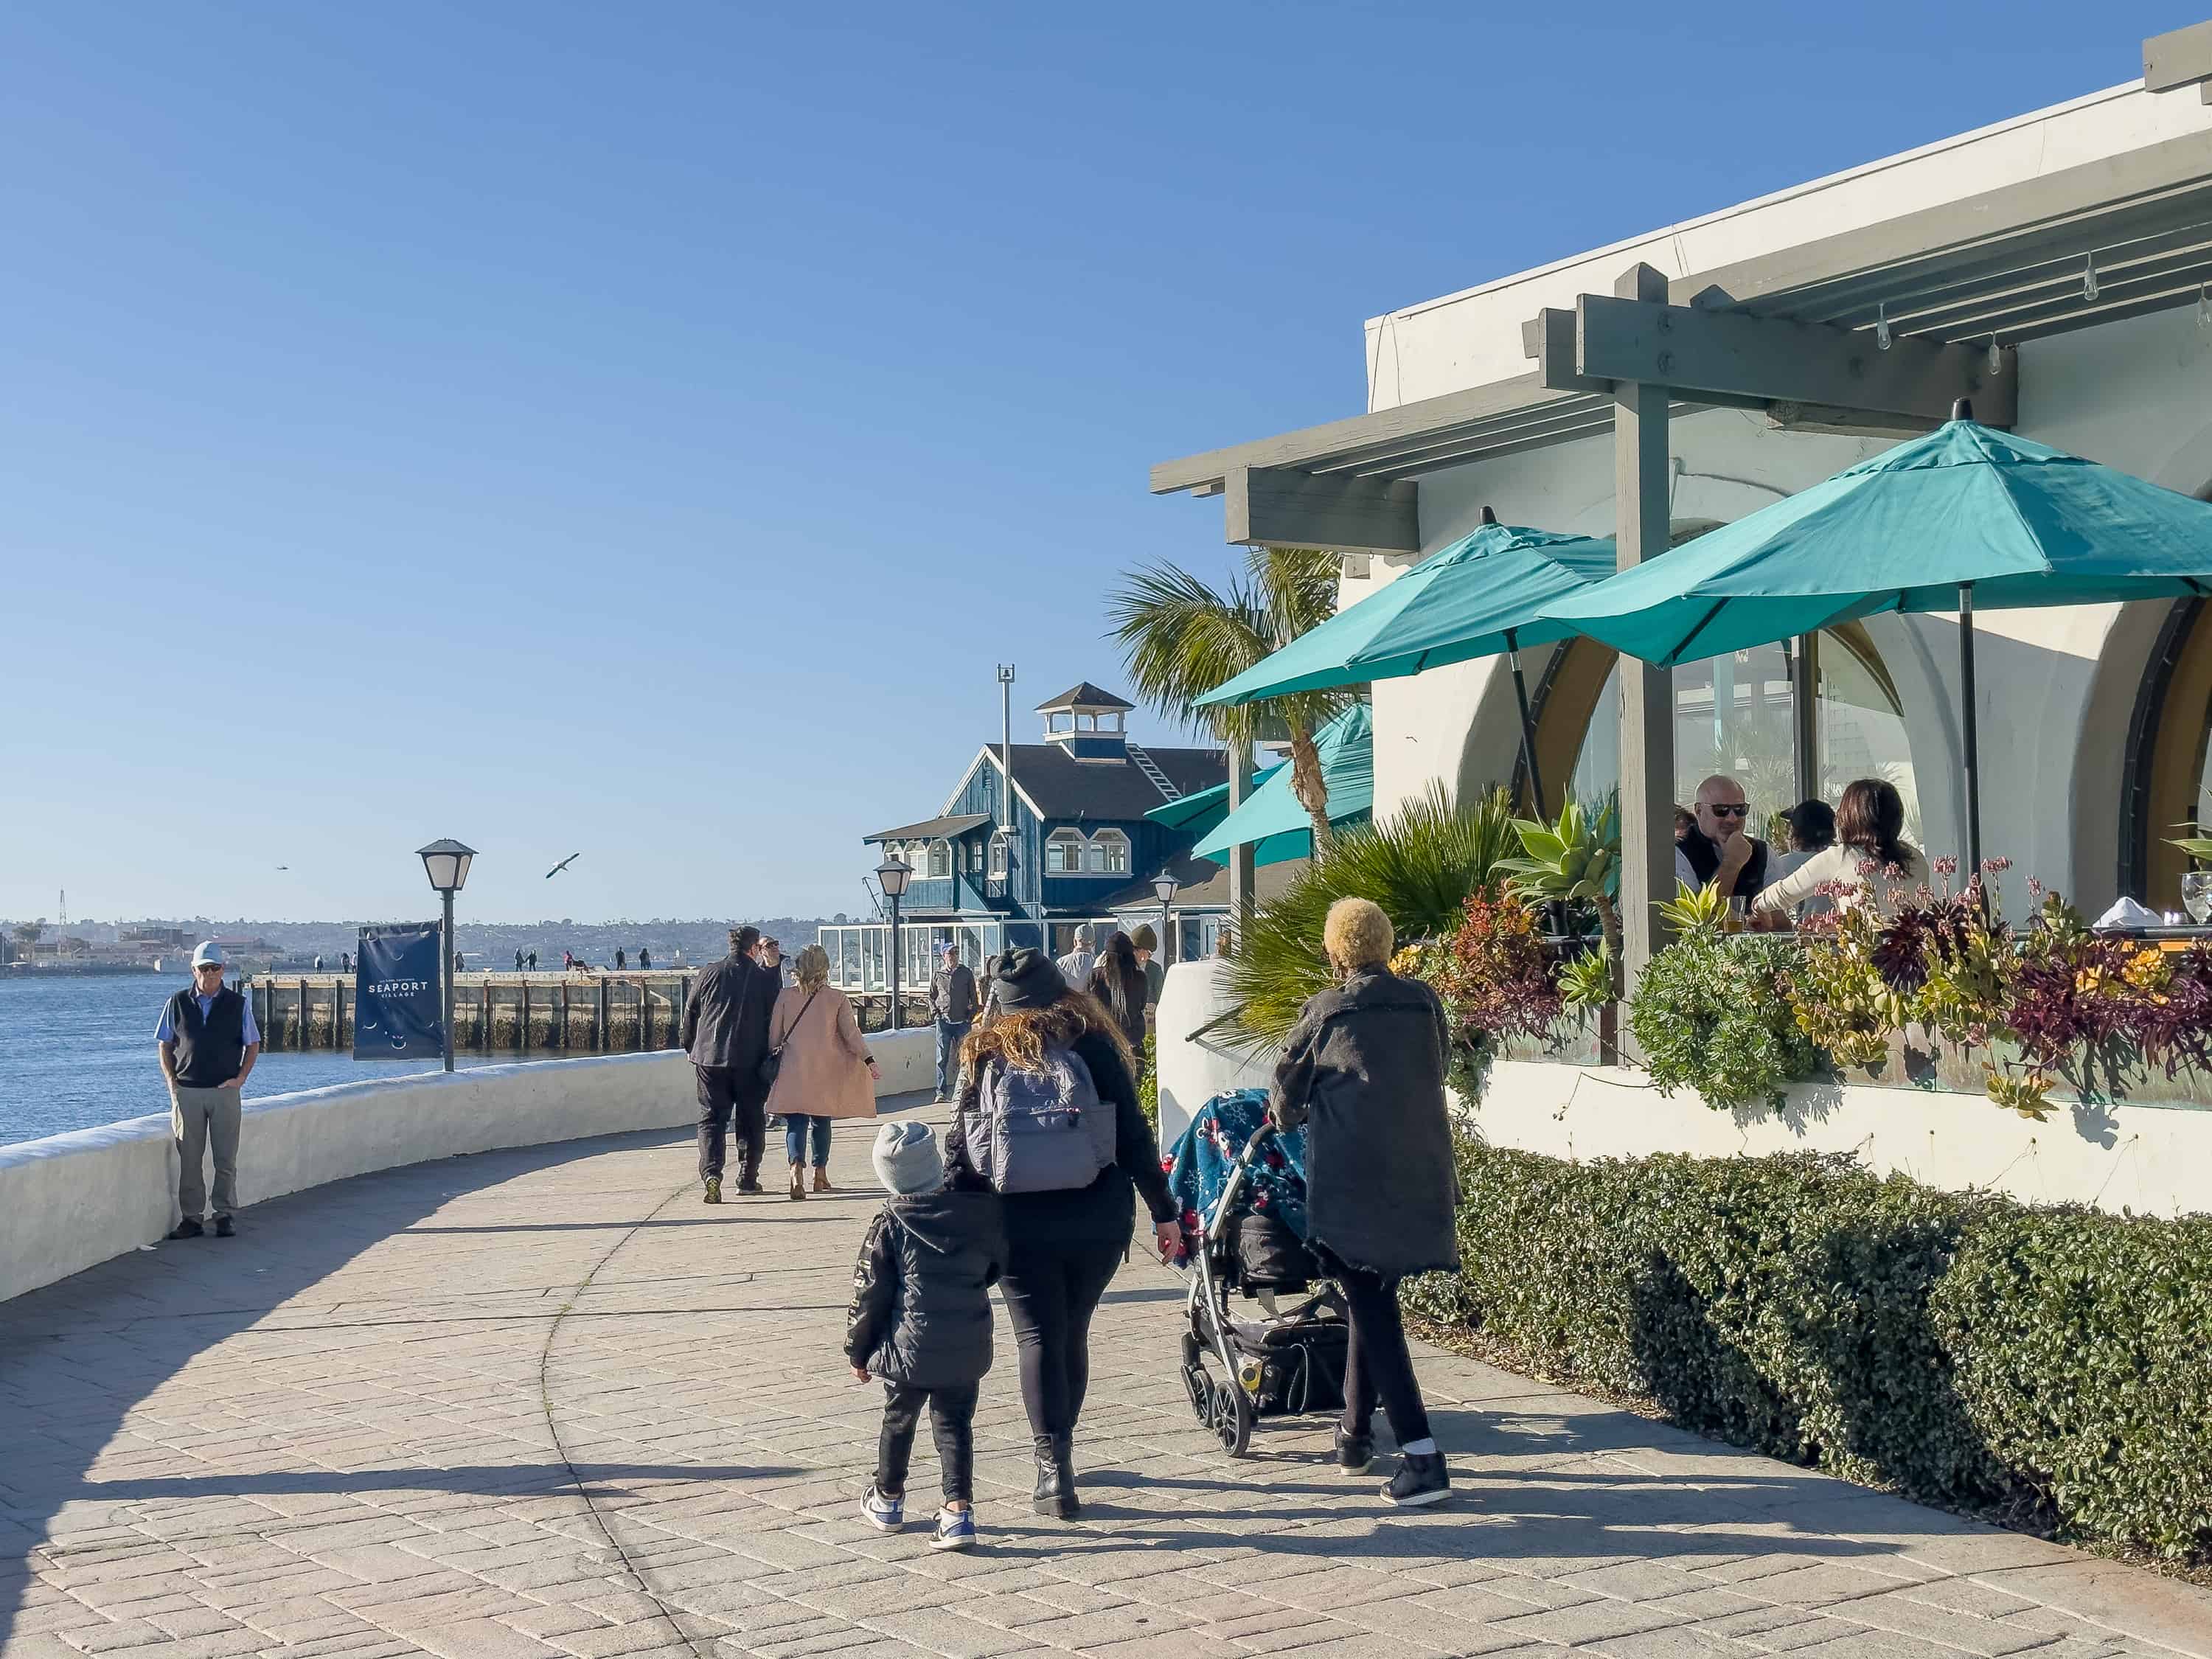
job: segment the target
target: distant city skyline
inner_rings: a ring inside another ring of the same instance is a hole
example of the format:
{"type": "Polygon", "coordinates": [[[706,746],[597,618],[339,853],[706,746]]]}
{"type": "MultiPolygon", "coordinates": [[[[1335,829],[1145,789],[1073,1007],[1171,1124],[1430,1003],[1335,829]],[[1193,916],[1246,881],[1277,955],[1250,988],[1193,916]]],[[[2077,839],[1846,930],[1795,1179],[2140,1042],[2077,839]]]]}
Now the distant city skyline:
{"type": "Polygon", "coordinates": [[[0,913],[103,915],[420,916],[432,907],[414,848],[453,835],[480,849],[459,908],[465,921],[567,914],[865,913],[866,832],[935,811],[943,780],[1000,729],[994,661],[1018,663],[1017,737],[1033,734],[1032,705],[1079,679],[1126,690],[1100,601],[1124,568],[1161,558],[1222,575],[1219,504],[1150,500],[1150,463],[1360,410],[1363,319],[2136,77],[2138,41],[2201,16],[2201,0],[2080,9],[2048,1],[1762,10],[1729,25],[1596,0],[1574,15],[1415,3],[1369,12],[1320,5],[756,9],[684,0],[623,10],[562,0],[282,8],[190,0],[132,8],[25,0],[0,14],[0,125],[11,257],[0,268],[0,538],[15,714],[0,732],[0,913]]]}

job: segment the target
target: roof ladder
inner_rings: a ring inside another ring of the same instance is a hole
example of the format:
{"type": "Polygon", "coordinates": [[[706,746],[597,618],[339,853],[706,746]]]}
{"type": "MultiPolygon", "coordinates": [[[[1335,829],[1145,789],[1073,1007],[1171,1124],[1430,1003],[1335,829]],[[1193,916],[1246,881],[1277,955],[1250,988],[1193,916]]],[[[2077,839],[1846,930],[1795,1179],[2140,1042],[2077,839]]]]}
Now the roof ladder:
{"type": "Polygon", "coordinates": [[[1172,802],[1181,799],[1182,793],[1142,747],[1132,739],[1125,742],[1125,750],[1129,757],[1158,789],[1166,801],[1172,802]]]}

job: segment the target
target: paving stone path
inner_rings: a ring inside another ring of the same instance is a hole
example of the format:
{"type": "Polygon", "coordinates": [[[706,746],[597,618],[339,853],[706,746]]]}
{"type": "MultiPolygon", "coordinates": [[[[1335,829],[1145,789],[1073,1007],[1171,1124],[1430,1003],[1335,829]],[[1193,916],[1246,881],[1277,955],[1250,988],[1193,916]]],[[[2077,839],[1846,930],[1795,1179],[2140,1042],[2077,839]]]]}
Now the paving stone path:
{"type": "MultiPolygon", "coordinates": [[[[878,1394],[851,1384],[836,1352],[852,1257],[872,1205],[863,1124],[839,1127],[834,1197],[699,1205],[684,1137],[659,1133],[460,1158],[368,1177],[254,1208],[240,1235],[140,1252],[0,1307],[0,1656],[58,1659],[142,1648],[165,1659],[251,1654],[514,1659],[811,1655],[1534,1655],[1574,1648],[1613,1659],[2036,1654],[2041,1659],[2212,1653],[2212,1597],[1737,1452],[1476,1364],[1426,1352],[1420,1365],[1464,1492],[1451,1509],[1401,1516],[1330,1468],[1322,1424],[1264,1425],[1251,1459],[1232,1464],[1190,1419],[1176,1372],[1176,1281],[1142,1263],[1125,1268],[1097,1324],[1092,1394],[1079,1443],[1087,1514],[1070,1526],[1027,1514],[1027,1441],[1005,1336],[978,1422],[982,1548],[962,1557],[867,1529],[855,1509],[872,1459],[878,1394]]],[[[934,1507],[926,1434],[909,1506],[934,1507]]]]}

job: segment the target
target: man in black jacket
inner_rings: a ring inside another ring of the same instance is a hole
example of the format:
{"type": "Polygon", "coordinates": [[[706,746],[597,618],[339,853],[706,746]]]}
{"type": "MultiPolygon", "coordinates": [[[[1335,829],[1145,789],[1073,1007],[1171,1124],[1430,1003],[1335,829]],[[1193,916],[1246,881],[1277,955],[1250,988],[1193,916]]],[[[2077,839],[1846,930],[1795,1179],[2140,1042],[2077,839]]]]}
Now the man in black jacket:
{"type": "Polygon", "coordinates": [[[759,1078],[760,1062],[767,1052],[769,1022],[777,988],[774,977],[753,959],[761,934],[750,926],[730,930],[730,954],[695,980],[684,1011],[679,1038],[695,1066],[698,1104],[698,1166],[706,1204],[720,1204],[727,1136],[734,1121],[740,1147],[740,1193],[761,1192],[757,1176],[765,1140],[764,1107],[769,1088],[759,1078]]]}
{"type": "Polygon", "coordinates": [[[1724,896],[1753,898],[1771,879],[1768,843],[1748,835],[1749,805],[1741,783],[1724,775],[1714,775],[1700,783],[1695,799],[1696,828],[1678,838],[1675,857],[1676,878],[1695,889],[1718,884],[1724,896]]]}
{"type": "Polygon", "coordinates": [[[959,960],[958,945],[948,942],[940,948],[940,964],[932,977],[931,1003],[935,1030],[936,1096],[933,1104],[947,1103],[952,1097],[961,1044],[968,1035],[979,1010],[977,987],[973,971],[959,960]]]}
{"type": "Polygon", "coordinates": [[[168,999],[156,1027],[157,1052],[173,1103],[173,1139],[179,1158],[178,1195],[182,1218],[168,1237],[176,1240],[201,1237],[208,1195],[202,1164],[211,1149],[214,1169],[214,1231],[220,1238],[234,1237],[242,1086],[258,1056],[261,1039],[249,1000],[223,983],[224,956],[212,940],[200,944],[192,958],[193,984],[168,999]]]}

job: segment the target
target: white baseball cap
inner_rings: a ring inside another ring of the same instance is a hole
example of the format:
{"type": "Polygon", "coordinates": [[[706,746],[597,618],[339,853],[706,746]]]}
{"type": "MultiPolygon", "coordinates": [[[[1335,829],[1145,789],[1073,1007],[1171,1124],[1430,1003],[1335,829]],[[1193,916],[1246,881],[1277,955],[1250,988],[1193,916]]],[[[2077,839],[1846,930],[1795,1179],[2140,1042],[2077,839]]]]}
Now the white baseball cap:
{"type": "Polygon", "coordinates": [[[204,965],[225,966],[225,957],[218,945],[214,940],[206,940],[198,945],[191,959],[191,965],[195,968],[204,965]]]}

